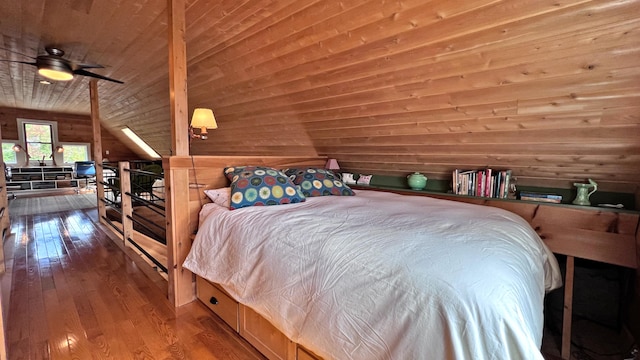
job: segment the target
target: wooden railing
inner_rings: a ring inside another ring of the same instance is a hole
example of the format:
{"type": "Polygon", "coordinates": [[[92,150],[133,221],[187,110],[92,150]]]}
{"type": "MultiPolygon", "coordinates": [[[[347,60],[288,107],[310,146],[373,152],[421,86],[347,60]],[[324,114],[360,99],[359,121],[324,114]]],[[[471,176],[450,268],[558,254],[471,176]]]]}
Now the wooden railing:
{"type": "Polygon", "coordinates": [[[116,166],[109,164],[103,164],[103,178],[101,182],[103,189],[103,195],[98,204],[102,222],[110,226],[122,241],[122,246],[131,248],[138,254],[151,266],[161,273],[166,279],[167,265],[164,195],[164,179],[161,165],[144,162],[119,162],[116,166]]]}

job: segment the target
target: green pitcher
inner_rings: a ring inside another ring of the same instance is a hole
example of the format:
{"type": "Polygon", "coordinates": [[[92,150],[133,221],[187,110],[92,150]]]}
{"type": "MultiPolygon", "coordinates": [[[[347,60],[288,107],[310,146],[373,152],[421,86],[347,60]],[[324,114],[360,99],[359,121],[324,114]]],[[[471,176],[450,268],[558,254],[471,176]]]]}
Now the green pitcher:
{"type": "Polygon", "coordinates": [[[577,194],[575,198],[572,203],[576,205],[583,205],[587,206],[591,205],[589,199],[590,195],[594,193],[597,189],[597,183],[591,179],[588,179],[589,183],[588,184],[580,183],[576,183],[572,184],[577,187],[577,194]],[[593,190],[589,191],[590,188],[593,188],[593,190]]]}

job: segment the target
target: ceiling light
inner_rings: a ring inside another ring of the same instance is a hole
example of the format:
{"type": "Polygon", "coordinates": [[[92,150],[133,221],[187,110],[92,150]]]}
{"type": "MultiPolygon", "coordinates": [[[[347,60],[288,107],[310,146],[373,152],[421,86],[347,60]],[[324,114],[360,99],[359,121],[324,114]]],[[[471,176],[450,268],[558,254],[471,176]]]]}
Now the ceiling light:
{"type": "Polygon", "coordinates": [[[41,75],[52,80],[59,81],[68,81],[73,79],[73,74],[58,70],[50,69],[39,69],[38,72],[41,75]]]}
{"type": "Polygon", "coordinates": [[[39,83],[41,84],[48,85],[53,84],[49,81],[45,80],[40,80],[39,83]]]}
{"type": "Polygon", "coordinates": [[[215,129],[218,127],[213,113],[211,109],[203,108],[196,108],[193,113],[191,122],[190,127],[190,134],[191,138],[199,138],[205,141],[208,137],[208,133],[207,129],[215,129]],[[193,132],[193,128],[200,128],[200,134],[198,135],[193,132]]]}
{"type": "Polygon", "coordinates": [[[59,61],[56,59],[43,58],[45,59],[37,59],[38,73],[41,75],[49,79],[56,81],[68,81],[73,79],[73,73],[70,67],[66,63],[59,61]]]}

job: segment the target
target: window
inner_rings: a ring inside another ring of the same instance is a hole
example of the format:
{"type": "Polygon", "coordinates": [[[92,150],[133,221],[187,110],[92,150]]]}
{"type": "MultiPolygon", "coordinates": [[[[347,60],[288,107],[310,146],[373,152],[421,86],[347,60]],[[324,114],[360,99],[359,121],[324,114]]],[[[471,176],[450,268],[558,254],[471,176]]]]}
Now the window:
{"type": "Polygon", "coordinates": [[[44,161],[52,155],[53,151],[53,141],[51,125],[47,124],[28,123],[24,123],[24,132],[26,140],[27,152],[32,158],[44,161]]]}
{"type": "Polygon", "coordinates": [[[58,142],[58,135],[57,122],[53,121],[22,119],[17,119],[19,136],[19,140],[14,142],[7,140],[3,143],[3,154],[6,163],[17,164],[24,166],[35,165],[44,165],[48,166],[53,165],[60,166],[63,164],[72,164],[78,161],[87,161],[91,160],[91,148],[90,143],[80,142],[58,142]],[[13,143],[17,143],[26,148],[26,151],[16,152],[12,150],[13,143]]]}
{"type": "Polygon", "coordinates": [[[122,129],[121,129],[125,135],[144,151],[152,158],[160,159],[158,158],[162,157],[154,150],[136,134],[130,129],[130,128],[126,127],[122,129]]]}
{"type": "Polygon", "coordinates": [[[9,142],[2,142],[2,146],[3,160],[6,164],[17,164],[17,158],[16,153],[13,149],[14,144],[18,141],[11,141],[9,142]]]}
{"type": "Polygon", "coordinates": [[[60,143],[64,150],[63,155],[64,163],[74,163],[77,161],[86,161],[90,160],[90,143],[60,143]]]}
{"type": "Polygon", "coordinates": [[[19,139],[18,143],[26,147],[26,153],[22,152],[16,154],[18,163],[28,164],[30,159],[33,164],[42,163],[48,165],[53,164],[54,149],[57,142],[57,123],[52,121],[24,119],[18,118],[19,139]]]}

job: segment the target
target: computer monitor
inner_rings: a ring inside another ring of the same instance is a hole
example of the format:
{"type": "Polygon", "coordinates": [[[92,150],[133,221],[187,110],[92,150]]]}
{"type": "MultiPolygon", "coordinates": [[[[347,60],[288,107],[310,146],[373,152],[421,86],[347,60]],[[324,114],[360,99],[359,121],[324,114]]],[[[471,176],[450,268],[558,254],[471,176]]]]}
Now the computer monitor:
{"type": "Polygon", "coordinates": [[[90,178],[95,176],[96,174],[95,162],[93,161],[78,161],[76,162],[75,163],[75,177],[78,178],[90,178]]]}

